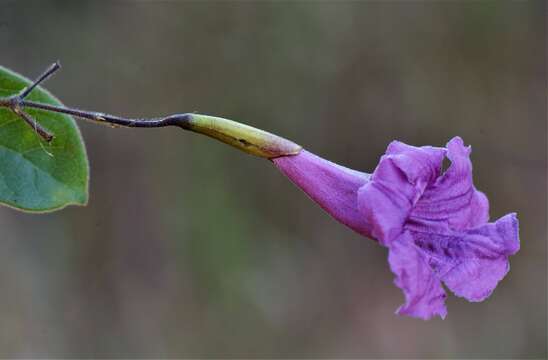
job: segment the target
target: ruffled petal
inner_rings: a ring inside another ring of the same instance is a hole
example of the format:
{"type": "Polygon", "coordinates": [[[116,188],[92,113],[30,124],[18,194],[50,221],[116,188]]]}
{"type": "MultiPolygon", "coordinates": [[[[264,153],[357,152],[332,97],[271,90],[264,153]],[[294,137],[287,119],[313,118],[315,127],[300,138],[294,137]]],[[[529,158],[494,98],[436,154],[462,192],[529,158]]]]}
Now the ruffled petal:
{"type": "Polygon", "coordinates": [[[461,230],[473,228],[486,223],[489,218],[489,204],[486,196],[474,188],[472,176],[472,166],[469,156],[471,151],[471,147],[465,147],[460,137],[454,137],[447,145],[447,156],[451,163],[447,171],[434,182],[426,188],[420,199],[414,207],[410,215],[410,220],[416,222],[421,220],[428,221],[437,221],[452,229],[461,230]]]}
{"type": "Polygon", "coordinates": [[[508,214],[495,222],[486,224],[474,229],[445,234],[427,233],[409,230],[413,239],[413,243],[418,247],[432,270],[440,280],[444,282],[449,289],[457,295],[465,298],[470,301],[481,301],[488,297],[501,279],[505,276],[509,269],[508,256],[515,254],[519,249],[518,221],[515,214],[508,214]]]}
{"type": "Polygon", "coordinates": [[[358,192],[358,207],[364,217],[364,221],[371,227],[371,235],[382,243],[386,245],[401,234],[405,222],[414,205],[418,201],[426,187],[438,177],[445,152],[445,149],[432,147],[414,147],[396,141],[391,143],[372,176],[371,181],[364,185],[358,192]]]}
{"type": "Polygon", "coordinates": [[[399,307],[396,313],[402,315],[407,315],[427,320],[434,316],[438,315],[442,318],[445,318],[447,311],[445,305],[446,294],[439,280],[434,274],[428,263],[428,258],[413,244],[413,240],[409,232],[405,232],[397,239],[392,242],[389,248],[389,255],[388,259],[392,271],[396,276],[394,283],[403,290],[405,297],[405,303],[399,307]]]}
{"type": "MultiPolygon", "coordinates": [[[[409,183],[415,185],[420,189],[424,184],[439,178],[442,162],[446,153],[446,149],[437,147],[428,146],[416,147],[398,141],[394,141],[387,147],[386,155],[382,157],[391,159],[398,168],[404,173],[406,178],[409,183]]],[[[379,172],[378,176],[383,176],[379,172]]]]}

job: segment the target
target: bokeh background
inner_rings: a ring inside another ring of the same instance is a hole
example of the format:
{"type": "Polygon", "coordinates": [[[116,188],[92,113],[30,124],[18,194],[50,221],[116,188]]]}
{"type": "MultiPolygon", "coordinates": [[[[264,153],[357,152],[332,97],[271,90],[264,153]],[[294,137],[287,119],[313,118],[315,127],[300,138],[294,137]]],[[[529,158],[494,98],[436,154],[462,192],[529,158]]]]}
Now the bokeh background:
{"type": "Polygon", "coordinates": [[[490,198],[492,219],[517,210],[520,219],[522,250],[511,259],[512,270],[486,302],[473,304],[450,295],[447,319],[427,322],[393,315],[403,298],[388,267],[386,250],[332,220],[266,161],[249,156],[203,137],[176,129],[122,130],[80,122],[91,162],[90,202],[86,208],[73,207],[49,215],[31,215],[0,207],[0,357],[68,357],[439,358],[545,358],[547,353],[546,183],[546,6],[544,1],[269,2],[77,2],[0,1],[0,64],[33,78],[54,60],[61,59],[65,69],[46,86],[68,105],[129,116],[152,116],[195,111],[239,120],[290,138],[324,157],[353,168],[371,171],[393,138],[417,145],[443,145],[456,134],[472,145],[475,183],[490,198]]]}

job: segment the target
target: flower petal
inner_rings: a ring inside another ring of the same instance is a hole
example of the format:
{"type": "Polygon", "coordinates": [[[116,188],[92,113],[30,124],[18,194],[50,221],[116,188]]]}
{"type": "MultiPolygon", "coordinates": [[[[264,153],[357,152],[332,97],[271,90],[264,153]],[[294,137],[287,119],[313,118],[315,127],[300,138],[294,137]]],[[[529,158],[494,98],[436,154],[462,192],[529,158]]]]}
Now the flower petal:
{"type": "Polygon", "coordinates": [[[372,236],[386,245],[401,234],[405,222],[411,210],[422,194],[427,185],[439,176],[442,161],[445,154],[445,149],[430,147],[414,147],[396,141],[391,143],[372,176],[370,181],[361,188],[358,193],[358,202],[359,208],[372,230],[372,236]]]}
{"type": "Polygon", "coordinates": [[[440,174],[442,162],[446,152],[444,148],[428,146],[416,147],[397,141],[393,141],[387,148],[386,154],[383,158],[387,157],[393,160],[394,164],[404,173],[409,183],[419,186],[424,183],[435,180],[440,174]]]}
{"type": "Polygon", "coordinates": [[[439,280],[434,274],[427,261],[427,257],[422,252],[417,249],[409,232],[404,232],[400,237],[392,242],[389,248],[389,263],[392,271],[396,276],[394,283],[403,290],[406,299],[405,303],[399,307],[396,313],[402,315],[407,315],[427,320],[434,316],[438,315],[442,318],[445,318],[447,311],[445,305],[446,294],[439,280]]]}
{"type": "Polygon", "coordinates": [[[465,147],[460,137],[454,137],[447,145],[447,157],[451,160],[451,164],[447,171],[426,189],[410,214],[410,220],[416,222],[423,220],[438,221],[451,229],[460,230],[472,228],[486,223],[489,218],[489,204],[486,196],[474,188],[472,176],[472,166],[469,156],[471,148],[465,147]]]}
{"type": "Polygon", "coordinates": [[[505,276],[509,269],[508,256],[515,254],[519,249],[518,221],[515,214],[509,214],[493,223],[489,223],[473,229],[447,234],[438,234],[418,232],[410,230],[414,243],[418,247],[437,277],[441,279],[453,293],[470,301],[481,301],[488,297],[501,279],[505,276]]]}

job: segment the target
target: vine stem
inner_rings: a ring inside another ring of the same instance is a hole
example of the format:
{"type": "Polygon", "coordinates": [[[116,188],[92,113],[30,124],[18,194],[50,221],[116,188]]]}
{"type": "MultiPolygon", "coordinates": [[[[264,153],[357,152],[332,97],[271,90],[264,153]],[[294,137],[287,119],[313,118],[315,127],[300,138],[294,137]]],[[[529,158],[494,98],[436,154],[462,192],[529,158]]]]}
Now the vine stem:
{"type": "Polygon", "coordinates": [[[176,126],[188,129],[187,121],[191,116],[191,114],[178,114],[157,118],[127,118],[98,112],[88,111],[72,108],[58,106],[37,102],[23,100],[19,103],[22,105],[20,106],[66,114],[105,125],[117,127],[124,127],[131,128],[136,127],[151,128],[155,127],[176,126]]]}
{"type": "Polygon", "coordinates": [[[298,145],[284,138],[256,128],[230,120],[211,116],[192,113],[177,114],[156,118],[127,118],[98,112],[88,111],[27,100],[27,96],[38,86],[45,81],[61,68],[59,62],[55,62],[49,67],[29,86],[16,95],[0,99],[0,107],[8,108],[20,117],[41,137],[47,142],[51,142],[55,136],[44,128],[23,109],[30,108],[65,114],[113,127],[140,128],[155,128],[173,126],[205,135],[223,142],[250,154],[269,159],[281,156],[296,155],[303,149],[298,145]]]}
{"type": "Polygon", "coordinates": [[[5,98],[0,98],[0,107],[7,107],[20,117],[40,136],[47,142],[51,142],[54,136],[27,113],[22,109],[27,108],[32,108],[37,109],[70,115],[83,119],[106,125],[117,127],[138,127],[149,128],[154,127],[177,126],[185,129],[189,128],[188,121],[191,114],[177,114],[159,118],[128,118],[102,113],[48,104],[26,100],[27,96],[38,86],[43,83],[62,67],[58,61],[49,66],[32,84],[25,88],[19,94],[5,98]]]}

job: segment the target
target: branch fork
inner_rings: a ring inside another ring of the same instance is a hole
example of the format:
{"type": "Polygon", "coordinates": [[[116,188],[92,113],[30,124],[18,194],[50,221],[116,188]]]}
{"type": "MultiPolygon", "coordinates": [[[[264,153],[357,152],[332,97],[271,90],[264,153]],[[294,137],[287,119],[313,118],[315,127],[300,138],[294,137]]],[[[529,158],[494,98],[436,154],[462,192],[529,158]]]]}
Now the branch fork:
{"type": "Polygon", "coordinates": [[[26,97],[39,85],[44,82],[60,68],[60,64],[58,61],[54,63],[45,71],[29,86],[25,88],[18,94],[5,99],[0,99],[0,106],[7,107],[24,120],[24,122],[30,126],[42,139],[49,143],[54,139],[54,135],[44,128],[31,116],[23,110],[26,97]]]}

